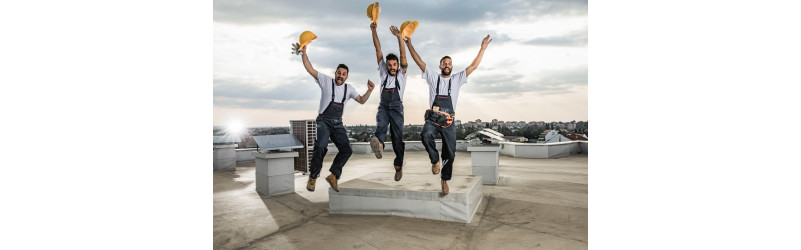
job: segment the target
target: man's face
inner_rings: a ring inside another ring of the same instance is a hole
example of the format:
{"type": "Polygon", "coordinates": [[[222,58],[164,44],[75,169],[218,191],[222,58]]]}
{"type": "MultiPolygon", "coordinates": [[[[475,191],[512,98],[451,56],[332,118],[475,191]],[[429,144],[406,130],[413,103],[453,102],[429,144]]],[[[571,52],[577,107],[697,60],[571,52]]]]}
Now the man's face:
{"type": "Polygon", "coordinates": [[[336,72],[335,73],[336,83],[338,86],[344,84],[348,77],[348,70],[347,70],[343,68],[337,68],[336,72]]]}
{"type": "Polygon", "coordinates": [[[399,65],[397,60],[388,60],[386,64],[387,70],[389,74],[389,75],[394,76],[396,75],[398,71],[399,65]]]}
{"type": "Polygon", "coordinates": [[[453,67],[452,65],[452,61],[450,58],[446,58],[442,60],[440,65],[439,68],[441,69],[442,75],[446,76],[450,75],[453,67]]]}

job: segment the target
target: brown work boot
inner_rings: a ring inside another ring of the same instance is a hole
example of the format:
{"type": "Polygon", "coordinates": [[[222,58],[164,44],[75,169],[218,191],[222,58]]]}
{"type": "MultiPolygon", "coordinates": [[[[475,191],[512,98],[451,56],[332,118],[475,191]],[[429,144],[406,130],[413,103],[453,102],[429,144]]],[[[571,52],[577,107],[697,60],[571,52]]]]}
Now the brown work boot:
{"type": "Polygon", "coordinates": [[[402,177],[402,166],[394,166],[396,172],[394,178],[395,181],[399,181],[402,177]]]}
{"type": "Polygon", "coordinates": [[[435,164],[432,164],[432,172],[434,175],[439,174],[440,170],[440,167],[439,167],[441,160],[435,164]]]}
{"type": "Polygon", "coordinates": [[[442,189],[442,193],[445,195],[447,195],[449,193],[449,189],[447,183],[447,181],[445,180],[441,180],[442,189]]]}
{"type": "Polygon", "coordinates": [[[336,192],[339,192],[338,187],[336,176],[332,174],[331,174],[325,178],[326,180],[330,185],[336,192]]]}
{"type": "Polygon", "coordinates": [[[382,158],[383,144],[374,136],[372,136],[370,142],[371,148],[375,155],[377,159],[381,159],[382,158]]]}
{"type": "Polygon", "coordinates": [[[312,192],[315,191],[316,182],[316,178],[312,178],[310,175],[309,178],[307,182],[306,188],[307,190],[312,192]]]}

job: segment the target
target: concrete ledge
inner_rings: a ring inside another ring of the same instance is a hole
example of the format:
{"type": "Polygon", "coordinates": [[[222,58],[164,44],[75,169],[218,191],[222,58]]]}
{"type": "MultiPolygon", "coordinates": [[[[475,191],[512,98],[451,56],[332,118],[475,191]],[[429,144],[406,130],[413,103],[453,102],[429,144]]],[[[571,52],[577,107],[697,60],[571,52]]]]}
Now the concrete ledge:
{"type": "Polygon", "coordinates": [[[585,154],[589,154],[587,153],[588,147],[588,142],[586,141],[582,141],[579,143],[580,149],[580,153],[585,154]]]}
{"type": "Polygon", "coordinates": [[[454,176],[449,183],[449,194],[442,196],[441,191],[440,179],[436,176],[421,174],[405,174],[402,180],[398,182],[393,180],[394,173],[374,173],[339,184],[340,193],[329,189],[329,214],[381,215],[389,215],[437,220],[469,223],[473,216],[483,196],[480,176],[454,176]]]}
{"type": "Polygon", "coordinates": [[[540,143],[525,143],[503,142],[500,154],[512,156],[518,158],[557,158],[579,153],[579,144],[583,141],[569,141],[571,142],[540,143]]]}
{"type": "Polygon", "coordinates": [[[251,161],[255,160],[255,158],[252,154],[252,152],[256,152],[257,148],[245,148],[243,149],[235,149],[236,153],[236,160],[237,162],[244,161],[251,161]]]}
{"type": "MultiPolygon", "coordinates": [[[[351,142],[350,144],[354,154],[372,154],[369,142],[351,142]]],[[[424,151],[425,149],[421,141],[405,141],[405,151],[424,151]]],[[[467,147],[469,146],[469,142],[465,140],[457,140],[456,145],[456,151],[467,151],[467,147]]],[[[328,148],[327,154],[334,154],[338,153],[338,149],[336,147],[333,143],[329,143],[328,148]]],[[[386,141],[385,143],[386,145],[384,151],[385,153],[388,152],[394,156],[393,149],[391,141],[386,141]]],[[[436,149],[441,150],[442,148],[442,144],[441,140],[436,140],[436,149]]],[[[387,139],[389,140],[389,136],[387,139]]]]}

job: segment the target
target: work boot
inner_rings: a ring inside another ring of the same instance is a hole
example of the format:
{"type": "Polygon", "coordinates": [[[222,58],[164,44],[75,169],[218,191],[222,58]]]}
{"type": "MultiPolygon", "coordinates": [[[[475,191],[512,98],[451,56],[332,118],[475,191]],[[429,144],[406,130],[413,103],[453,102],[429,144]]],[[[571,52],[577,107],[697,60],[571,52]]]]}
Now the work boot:
{"type": "Polygon", "coordinates": [[[371,148],[375,155],[377,159],[382,159],[383,143],[380,142],[377,137],[373,136],[372,135],[370,142],[371,148]]]}
{"type": "Polygon", "coordinates": [[[447,195],[449,193],[449,189],[447,183],[447,181],[445,180],[441,180],[442,189],[442,193],[445,195],[447,195]]]}
{"type": "Polygon", "coordinates": [[[316,178],[312,178],[310,175],[309,178],[307,182],[306,188],[307,190],[312,192],[315,191],[316,182],[316,178]]]}
{"type": "Polygon", "coordinates": [[[338,187],[337,181],[338,181],[335,175],[331,174],[325,178],[326,180],[334,190],[334,191],[339,192],[338,187]]]}
{"type": "Polygon", "coordinates": [[[402,177],[402,166],[394,166],[396,172],[394,178],[395,181],[399,181],[402,177]]]}
{"type": "Polygon", "coordinates": [[[434,175],[439,174],[440,170],[440,167],[439,167],[441,160],[435,164],[432,164],[432,172],[434,175]]]}

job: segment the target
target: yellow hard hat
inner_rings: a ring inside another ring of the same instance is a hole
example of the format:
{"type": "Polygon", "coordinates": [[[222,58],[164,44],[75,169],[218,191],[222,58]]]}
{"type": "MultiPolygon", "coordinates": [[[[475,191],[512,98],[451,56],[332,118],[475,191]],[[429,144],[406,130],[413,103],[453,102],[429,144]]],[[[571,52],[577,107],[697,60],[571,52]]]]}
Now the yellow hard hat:
{"type": "Polygon", "coordinates": [[[410,37],[414,32],[418,25],[418,21],[406,21],[401,25],[400,30],[404,39],[410,37]]]}
{"type": "Polygon", "coordinates": [[[317,36],[313,33],[310,31],[304,31],[300,36],[299,41],[301,50],[308,44],[313,40],[317,38],[317,36]]]}
{"type": "Polygon", "coordinates": [[[379,16],[380,8],[379,3],[377,2],[374,3],[369,5],[367,9],[367,17],[371,19],[373,22],[377,22],[379,16]]]}

